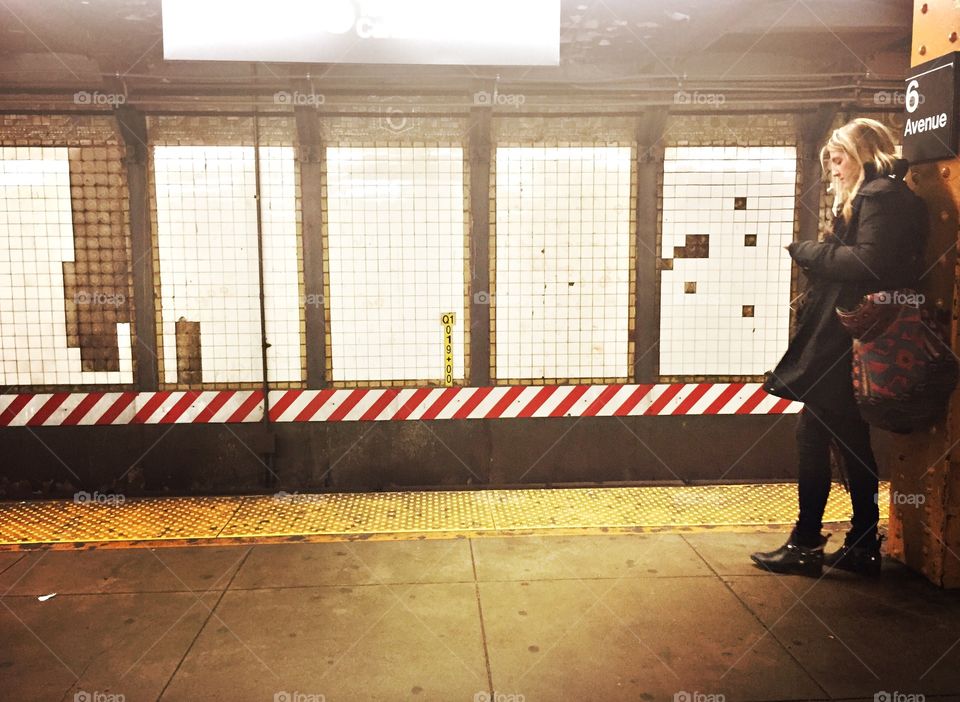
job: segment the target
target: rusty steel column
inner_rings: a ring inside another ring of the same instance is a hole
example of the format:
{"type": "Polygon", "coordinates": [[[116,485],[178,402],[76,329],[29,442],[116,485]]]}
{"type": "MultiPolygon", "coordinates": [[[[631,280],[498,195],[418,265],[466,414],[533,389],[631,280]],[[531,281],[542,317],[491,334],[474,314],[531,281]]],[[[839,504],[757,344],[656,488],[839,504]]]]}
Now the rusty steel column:
{"type": "MultiPolygon", "coordinates": [[[[954,393],[946,419],[928,432],[893,438],[878,457],[889,465],[892,484],[888,551],[894,556],[941,587],[960,587],[960,393],[954,393]]],[[[955,353],[960,353],[958,338],[958,281],[960,274],[957,267],[958,204],[960,200],[960,158],[913,166],[907,183],[926,201],[929,210],[931,230],[926,252],[926,272],[921,283],[921,292],[951,315],[951,344],[955,353]]],[[[953,0],[916,0],[914,10],[911,67],[960,49],[956,34],[960,31],[960,9],[953,0]]]]}
{"type": "Polygon", "coordinates": [[[134,334],[137,342],[134,348],[135,378],[136,389],[142,391],[157,390],[159,381],[158,368],[158,352],[155,302],[158,294],[153,285],[155,265],[153,254],[149,204],[148,143],[146,120],[144,113],[123,105],[115,114],[126,149],[126,172],[128,185],[133,288],[135,316],[134,321],[134,334]]]}
{"type": "Polygon", "coordinates": [[[636,257],[635,290],[631,291],[635,317],[633,367],[630,372],[630,383],[655,383],[659,381],[659,369],[660,307],[654,302],[659,300],[659,284],[657,246],[660,189],[658,185],[659,174],[663,167],[664,151],[663,139],[668,117],[667,109],[648,110],[642,114],[637,132],[637,152],[636,257]]]}
{"type": "Polygon", "coordinates": [[[469,135],[470,181],[470,197],[471,218],[469,238],[470,274],[470,368],[467,384],[471,386],[484,386],[490,384],[491,336],[491,313],[493,302],[490,298],[490,200],[492,140],[491,136],[492,120],[492,110],[488,107],[476,107],[471,110],[469,135]]]}
{"type": "Polygon", "coordinates": [[[319,115],[316,109],[308,106],[294,108],[300,168],[304,281],[301,303],[305,311],[306,363],[306,388],[321,389],[327,386],[326,365],[326,328],[325,309],[329,302],[323,298],[324,286],[323,263],[324,256],[322,235],[323,217],[323,146],[319,115]]]}

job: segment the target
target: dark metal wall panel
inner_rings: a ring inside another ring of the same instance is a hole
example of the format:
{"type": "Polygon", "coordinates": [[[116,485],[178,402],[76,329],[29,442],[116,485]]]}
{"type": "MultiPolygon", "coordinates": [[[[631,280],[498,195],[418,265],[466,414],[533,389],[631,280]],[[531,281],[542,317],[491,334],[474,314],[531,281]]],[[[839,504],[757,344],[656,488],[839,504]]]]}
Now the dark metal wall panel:
{"type": "Polygon", "coordinates": [[[324,298],[323,262],[324,256],[322,230],[323,163],[322,152],[323,147],[317,111],[311,108],[296,108],[297,137],[299,144],[303,244],[305,325],[307,357],[307,388],[318,389],[326,386],[325,307],[327,302],[324,298]]]}
{"type": "Polygon", "coordinates": [[[130,226],[134,306],[138,313],[134,316],[135,334],[138,341],[134,349],[135,374],[134,379],[137,389],[143,391],[156,390],[158,386],[158,376],[154,279],[154,266],[149,215],[147,128],[145,116],[140,112],[127,108],[117,110],[117,119],[126,147],[126,168],[129,198],[130,226]]]}
{"type": "Polygon", "coordinates": [[[470,371],[469,384],[476,386],[488,385],[490,381],[490,315],[492,302],[490,298],[490,202],[484,194],[489,192],[491,175],[491,111],[485,108],[476,108],[471,113],[469,138],[471,211],[470,234],[470,371]]]}
{"type": "Polygon", "coordinates": [[[658,185],[659,172],[663,162],[663,135],[668,113],[662,110],[645,113],[641,119],[637,137],[637,159],[636,266],[636,287],[632,300],[635,314],[634,337],[634,356],[632,374],[634,382],[643,383],[657,382],[659,375],[659,358],[660,314],[657,290],[659,279],[657,272],[657,242],[660,189],[658,185]]]}
{"type": "Polygon", "coordinates": [[[762,480],[795,478],[794,431],[796,415],[744,416],[622,417],[308,423],[275,423],[274,483],[268,490],[264,484],[263,450],[272,440],[259,424],[94,426],[80,427],[15,427],[0,429],[0,497],[22,497],[36,491],[46,495],[67,496],[78,490],[114,489],[126,494],[221,493],[309,490],[372,490],[424,486],[461,486],[598,482],[762,480]]]}

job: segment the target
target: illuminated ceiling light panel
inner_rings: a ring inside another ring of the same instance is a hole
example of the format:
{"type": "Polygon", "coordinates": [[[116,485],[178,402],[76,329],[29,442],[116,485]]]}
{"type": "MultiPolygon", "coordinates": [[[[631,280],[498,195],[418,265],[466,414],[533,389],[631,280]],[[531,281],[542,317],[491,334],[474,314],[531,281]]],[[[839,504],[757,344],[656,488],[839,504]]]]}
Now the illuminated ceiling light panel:
{"type": "Polygon", "coordinates": [[[560,0],[330,0],[166,0],[162,0],[164,59],[330,63],[505,65],[559,65],[560,0]]]}

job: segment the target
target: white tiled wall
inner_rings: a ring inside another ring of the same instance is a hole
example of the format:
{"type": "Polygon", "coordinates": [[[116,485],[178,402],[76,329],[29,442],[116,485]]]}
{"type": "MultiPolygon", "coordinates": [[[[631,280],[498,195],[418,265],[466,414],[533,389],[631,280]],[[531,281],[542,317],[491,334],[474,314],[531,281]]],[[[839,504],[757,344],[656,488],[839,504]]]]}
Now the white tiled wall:
{"type": "Polygon", "coordinates": [[[302,299],[298,261],[299,240],[297,234],[295,151],[289,146],[262,146],[260,150],[260,176],[262,199],[265,316],[267,340],[271,345],[267,351],[268,374],[271,382],[300,382],[304,377],[301,354],[300,307],[302,299]]]}
{"type": "Polygon", "coordinates": [[[586,378],[625,377],[628,373],[629,272],[631,155],[630,147],[499,147],[496,152],[496,243],[495,260],[496,378],[586,378]]]}
{"type": "MultiPolygon", "coordinates": [[[[164,358],[164,382],[177,383],[176,322],[181,318],[200,323],[203,383],[258,382],[262,379],[254,148],[241,146],[157,146],[153,148],[162,306],[162,347],[164,358]]],[[[271,381],[300,380],[299,327],[299,293],[292,147],[261,147],[261,174],[266,300],[271,381]]]]}
{"type": "Polygon", "coordinates": [[[74,260],[73,232],[68,153],[66,148],[40,147],[0,147],[0,331],[1,384],[6,385],[100,384],[128,384],[133,382],[130,324],[118,324],[120,371],[82,372],[80,349],[67,346],[62,262],[74,260]]]}
{"type": "Polygon", "coordinates": [[[709,258],[673,258],[673,270],[661,270],[661,318],[660,373],[665,375],[757,375],[774,366],[788,343],[791,261],[784,247],[793,240],[796,158],[795,147],[673,147],[665,149],[662,220],[662,258],[672,258],[675,246],[684,246],[687,235],[709,235],[709,258]],[[735,209],[735,198],[746,198],[746,209],[735,209]],[[745,235],[756,235],[756,246],[745,246],[745,235]],[[743,317],[743,306],[753,306],[754,317],[743,317]],[[687,283],[696,283],[696,293],[684,292],[687,283]]]}
{"type": "Polygon", "coordinates": [[[327,147],[328,239],[330,333],[332,341],[332,377],[333,381],[438,380],[444,377],[441,314],[454,311],[454,378],[464,378],[464,236],[463,150],[459,147],[354,147],[327,147]]]}

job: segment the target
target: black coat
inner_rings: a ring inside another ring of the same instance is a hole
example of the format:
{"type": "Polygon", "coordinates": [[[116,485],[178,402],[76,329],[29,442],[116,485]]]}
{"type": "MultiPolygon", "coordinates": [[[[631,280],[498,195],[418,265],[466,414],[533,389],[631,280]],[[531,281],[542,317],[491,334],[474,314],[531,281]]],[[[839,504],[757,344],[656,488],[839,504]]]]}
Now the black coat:
{"type": "Polygon", "coordinates": [[[922,253],[928,227],[925,203],[901,180],[907,169],[906,161],[898,160],[895,176],[878,176],[870,163],[865,168],[865,180],[853,202],[850,220],[845,223],[841,215],[834,220],[834,233],[821,242],[793,242],[788,248],[791,256],[809,278],[808,289],[797,315],[795,330],[786,352],[774,370],[766,375],[765,389],[773,394],[804,402],[845,414],[858,413],[853,396],[851,373],[851,338],[839,321],[835,311],[837,307],[850,309],[857,306],[864,295],[875,291],[916,287],[922,272],[922,253]]]}

